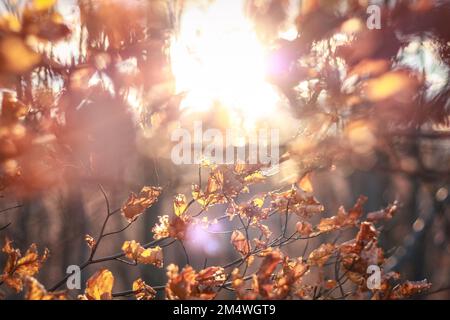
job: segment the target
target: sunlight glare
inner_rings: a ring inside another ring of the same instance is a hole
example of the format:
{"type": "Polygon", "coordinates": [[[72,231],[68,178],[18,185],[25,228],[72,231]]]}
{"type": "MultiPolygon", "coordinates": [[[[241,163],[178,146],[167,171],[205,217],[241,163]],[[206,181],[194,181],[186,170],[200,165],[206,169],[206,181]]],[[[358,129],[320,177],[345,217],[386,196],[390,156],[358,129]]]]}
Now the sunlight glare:
{"type": "Polygon", "coordinates": [[[211,110],[214,105],[219,104],[226,108],[232,115],[240,117],[245,127],[254,127],[255,121],[267,118],[273,113],[280,98],[274,88],[265,80],[266,66],[265,48],[259,42],[251,24],[245,16],[242,1],[216,0],[210,4],[207,8],[193,7],[184,11],[181,19],[179,35],[174,40],[171,47],[171,57],[177,92],[186,92],[186,97],[182,103],[181,108],[200,112],[211,110]]]}

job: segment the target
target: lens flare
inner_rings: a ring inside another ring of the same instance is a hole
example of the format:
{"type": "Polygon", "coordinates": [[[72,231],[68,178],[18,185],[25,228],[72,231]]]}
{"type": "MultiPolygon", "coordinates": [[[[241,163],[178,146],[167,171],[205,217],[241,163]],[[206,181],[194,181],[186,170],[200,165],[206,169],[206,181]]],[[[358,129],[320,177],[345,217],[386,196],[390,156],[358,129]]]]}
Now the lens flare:
{"type": "Polygon", "coordinates": [[[265,80],[266,66],[265,48],[258,40],[251,22],[245,17],[243,1],[216,0],[206,7],[190,7],[184,11],[181,18],[179,34],[173,40],[171,47],[172,68],[174,73],[177,91],[187,93],[180,108],[196,112],[211,111],[213,107],[219,105],[242,121],[243,128],[250,129],[255,127],[257,120],[268,119],[275,111],[280,98],[276,90],[265,80]]]}

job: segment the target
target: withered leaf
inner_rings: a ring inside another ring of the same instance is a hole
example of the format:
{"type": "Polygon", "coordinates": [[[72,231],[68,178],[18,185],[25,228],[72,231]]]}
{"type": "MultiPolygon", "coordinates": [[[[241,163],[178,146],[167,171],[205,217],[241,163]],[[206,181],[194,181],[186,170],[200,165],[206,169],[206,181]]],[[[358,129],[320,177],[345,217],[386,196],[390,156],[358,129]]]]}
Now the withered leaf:
{"type": "Polygon", "coordinates": [[[179,217],[174,215],[171,219],[166,215],[159,217],[159,223],[155,225],[152,229],[154,239],[158,240],[170,237],[181,240],[185,239],[187,229],[192,220],[189,216],[185,215],[179,217]]]}
{"type": "Polygon", "coordinates": [[[158,199],[163,189],[159,187],[154,187],[144,186],[138,195],[131,193],[128,199],[121,209],[122,213],[126,219],[130,222],[134,221],[139,216],[148,208],[152,206],[158,199]]]}
{"type": "Polygon", "coordinates": [[[334,245],[330,243],[325,243],[327,244],[323,244],[318,248],[311,252],[308,258],[308,264],[312,266],[316,266],[323,267],[332,255],[335,249],[335,245],[334,245]]]}
{"type": "Polygon", "coordinates": [[[183,194],[179,194],[175,196],[173,205],[174,207],[174,211],[175,215],[180,216],[182,216],[185,212],[187,207],[187,203],[186,196],[183,194]]]}
{"type": "Polygon", "coordinates": [[[323,232],[328,232],[336,230],[347,227],[356,225],[363,212],[363,206],[367,200],[367,197],[363,196],[360,196],[357,201],[355,205],[347,213],[345,208],[341,206],[338,210],[337,215],[329,218],[325,218],[321,219],[321,220],[317,226],[318,231],[323,232]]]}
{"type": "Polygon", "coordinates": [[[139,278],[133,282],[132,290],[134,291],[137,300],[152,300],[154,299],[156,295],[156,291],[150,286],[145,283],[141,278],[139,278]]]}
{"type": "Polygon", "coordinates": [[[114,283],[114,276],[109,270],[105,269],[101,269],[88,279],[87,284],[86,282],[85,297],[89,300],[112,300],[112,290],[114,283]]]}
{"type": "Polygon", "coordinates": [[[37,281],[34,277],[26,277],[25,282],[27,287],[27,291],[25,295],[25,299],[30,300],[67,300],[68,298],[66,292],[62,291],[56,292],[47,292],[44,286],[37,281]]]}
{"type": "Polygon", "coordinates": [[[212,266],[198,272],[197,277],[196,275],[196,280],[200,285],[209,286],[218,286],[222,285],[225,281],[227,276],[224,269],[222,267],[212,266]]]}
{"type": "Polygon", "coordinates": [[[324,211],[323,205],[319,202],[312,196],[308,193],[299,188],[294,187],[289,190],[284,192],[278,193],[271,193],[269,194],[272,200],[271,203],[272,209],[277,211],[281,213],[293,213],[297,215],[302,218],[309,218],[314,215],[320,213],[324,211]]]}
{"type": "MultiPolygon", "coordinates": [[[[177,300],[200,299],[209,300],[214,298],[216,294],[211,287],[207,286],[203,288],[200,287],[200,283],[197,279],[203,280],[202,277],[208,274],[210,271],[205,271],[202,276],[199,276],[191,266],[186,266],[180,273],[178,266],[172,264],[167,267],[167,273],[168,281],[165,289],[167,298],[171,300],[177,300]]],[[[218,270],[211,269],[211,271],[220,271],[218,270]]],[[[219,279],[223,278],[220,275],[219,279]]]]}
{"type": "Polygon", "coordinates": [[[392,292],[390,296],[390,299],[402,299],[414,296],[414,295],[419,294],[430,289],[431,287],[431,283],[430,283],[425,279],[426,280],[418,281],[407,281],[404,283],[396,287],[392,292]]]}
{"type": "Polygon", "coordinates": [[[96,242],[94,238],[88,234],[86,234],[85,237],[85,241],[89,248],[92,249],[96,244],[96,242]]]}
{"type": "Polygon", "coordinates": [[[141,244],[134,240],[130,241],[126,241],[123,243],[122,250],[125,254],[126,257],[139,263],[144,264],[151,264],[157,267],[161,268],[163,265],[163,253],[162,248],[158,246],[153,248],[148,248],[146,249],[140,245],[141,244]]]}
{"type": "Polygon", "coordinates": [[[231,236],[231,243],[238,252],[243,256],[247,256],[250,252],[250,243],[246,238],[243,233],[237,230],[234,230],[231,236]]]}
{"type": "Polygon", "coordinates": [[[7,261],[3,273],[0,277],[0,281],[4,281],[6,285],[18,292],[22,291],[25,278],[33,276],[38,273],[42,265],[48,257],[49,251],[45,248],[43,255],[39,256],[36,244],[32,244],[26,252],[24,256],[22,257],[20,250],[12,248],[12,241],[6,238],[6,242],[2,250],[7,256],[7,261]]]}
{"type": "Polygon", "coordinates": [[[296,227],[297,232],[302,236],[307,237],[313,232],[313,229],[311,224],[307,222],[303,221],[301,222],[297,222],[296,227]]]}

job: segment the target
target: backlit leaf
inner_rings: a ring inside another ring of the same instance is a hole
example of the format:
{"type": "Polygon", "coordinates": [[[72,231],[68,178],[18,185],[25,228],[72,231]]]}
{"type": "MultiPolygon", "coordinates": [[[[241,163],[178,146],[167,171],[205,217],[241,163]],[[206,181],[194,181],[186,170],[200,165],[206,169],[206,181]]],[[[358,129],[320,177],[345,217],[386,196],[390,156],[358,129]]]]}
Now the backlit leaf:
{"type": "Polygon", "coordinates": [[[158,246],[153,248],[149,248],[145,249],[136,241],[132,240],[133,241],[126,241],[123,243],[122,250],[125,253],[126,257],[139,263],[144,264],[151,264],[157,267],[161,268],[163,265],[163,253],[162,249],[158,246]]]}
{"type": "Polygon", "coordinates": [[[100,271],[96,272],[93,276],[89,278],[86,284],[85,297],[89,300],[112,300],[112,290],[114,283],[114,276],[109,270],[105,269],[101,269],[100,271]]]}
{"type": "Polygon", "coordinates": [[[162,189],[158,187],[152,187],[144,186],[138,195],[131,193],[128,199],[121,209],[122,213],[126,219],[130,222],[135,220],[139,216],[148,208],[152,206],[158,199],[162,191],[162,189]]]}

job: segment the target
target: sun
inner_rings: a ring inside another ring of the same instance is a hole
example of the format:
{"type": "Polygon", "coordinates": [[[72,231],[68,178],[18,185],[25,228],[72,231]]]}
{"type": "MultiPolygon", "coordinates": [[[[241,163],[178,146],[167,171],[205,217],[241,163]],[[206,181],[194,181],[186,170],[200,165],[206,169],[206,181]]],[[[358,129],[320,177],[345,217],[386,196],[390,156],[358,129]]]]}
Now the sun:
{"type": "Polygon", "coordinates": [[[175,77],[176,89],[178,93],[186,93],[185,97],[180,108],[195,111],[211,111],[218,103],[234,116],[239,118],[247,129],[253,128],[259,120],[270,117],[275,111],[280,98],[275,88],[266,81],[267,60],[265,47],[259,42],[251,22],[246,18],[244,11],[244,1],[217,0],[204,7],[190,7],[183,12],[179,27],[179,32],[172,42],[170,51],[172,64],[172,71],[175,77]]]}

